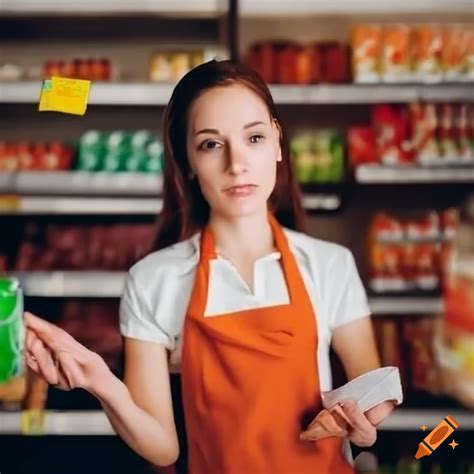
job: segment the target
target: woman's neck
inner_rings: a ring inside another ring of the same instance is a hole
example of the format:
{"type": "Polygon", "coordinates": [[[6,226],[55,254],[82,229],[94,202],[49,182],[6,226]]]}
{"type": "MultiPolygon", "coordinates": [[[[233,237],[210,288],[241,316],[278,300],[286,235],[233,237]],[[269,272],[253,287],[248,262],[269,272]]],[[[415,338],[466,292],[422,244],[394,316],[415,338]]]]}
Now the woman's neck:
{"type": "Polygon", "coordinates": [[[246,257],[244,258],[258,259],[273,252],[275,248],[272,230],[268,218],[266,209],[264,212],[236,218],[228,219],[218,215],[211,215],[209,223],[215,239],[216,252],[230,259],[246,257]]]}

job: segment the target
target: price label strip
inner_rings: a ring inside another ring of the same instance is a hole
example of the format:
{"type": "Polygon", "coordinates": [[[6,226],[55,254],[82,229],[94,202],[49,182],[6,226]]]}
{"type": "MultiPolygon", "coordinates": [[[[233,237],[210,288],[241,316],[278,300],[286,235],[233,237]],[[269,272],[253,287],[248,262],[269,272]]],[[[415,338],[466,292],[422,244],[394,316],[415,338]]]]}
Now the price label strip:
{"type": "Polygon", "coordinates": [[[39,105],[39,111],[53,111],[77,115],[84,115],[86,111],[88,102],[91,81],[79,79],[64,78],[53,76],[52,78],[43,81],[39,105]]]}
{"type": "Polygon", "coordinates": [[[21,418],[21,431],[23,435],[45,435],[46,412],[43,410],[39,410],[23,410],[21,418]]]}

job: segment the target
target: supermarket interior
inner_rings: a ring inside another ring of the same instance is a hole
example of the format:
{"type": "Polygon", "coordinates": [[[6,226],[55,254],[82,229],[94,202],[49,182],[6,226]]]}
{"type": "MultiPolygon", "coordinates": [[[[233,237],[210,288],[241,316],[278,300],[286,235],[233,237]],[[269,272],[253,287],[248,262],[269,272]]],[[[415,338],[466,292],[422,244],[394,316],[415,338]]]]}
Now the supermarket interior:
{"type": "MultiPolygon", "coordinates": [[[[101,356],[119,377],[123,372],[123,343],[118,326],[119,302],[127,270],[150,250],[162,204],[163,165],[162,116],[175,84],[191,68],[211,59],[238,59],[255,69],[270,87],[282,124],[288,135],[294,172],[300,185],[310,235],[346,246],[353,254],[368,297],[382,364],[399,367],[405,402],[378,427],[378,440],[371,448],[352,448],[365,459],[365,472],[385,474],[474,474],[474,149],[474,3],[470,0],[402,0],[395,2],[336,0],[113,0],[1,0],[0,5],[0,276],[17,278],[24,294],[24,308],[51,320],[101,356]],[[84,116],[39,110],[39,100],[52,76],[91,80],[88,104],[84,116]],[[449,414],[460,424],[453,436],[431,455],[417,461],[414,455],[419,442],[449,414]]],[[[182,454],[173,468],[157,468],[139,457],[114,433],[98,401],[84,390],[61,391],[27,370],[8,382],[7,368],[0,362],[0,474],[110,473],[186,473],[186,454],[179,374],[170,375],[182,454]]],[[[342,385],[346,380],[340,363],[332,353],[334,386],[342,385]]],[[[0,304],[0,351],[9,336],[0,304]]]]}

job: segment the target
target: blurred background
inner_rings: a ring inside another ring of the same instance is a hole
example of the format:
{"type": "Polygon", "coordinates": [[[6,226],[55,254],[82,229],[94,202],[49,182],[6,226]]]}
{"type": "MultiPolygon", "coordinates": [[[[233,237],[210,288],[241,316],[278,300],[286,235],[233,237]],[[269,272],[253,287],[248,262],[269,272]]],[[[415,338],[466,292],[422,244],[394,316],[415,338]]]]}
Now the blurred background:
{"type": "MultiPolygon", "coordinates": [[[[383,364],[400,367],[406,402],[380,426],[378,443],[367,451],[366,473],[474,473],[474,127],[474,3],[470,0],[401,0],[392,4],[374,1],[248,0],[82,0],[1,0],[0,11],[0,273],[18,277],[25,293],[25,307],[52,320],[102,356],[119,376],[122,371],[122,343],[118,328],[118,304],[126,270],[146,252],[154,235],[155,222],[161,206],[162,166],[161,118],[174,84],[190,68],[212,58],[239,58],[257,70],[269,84],[290,141],[295,170],[302,189],[311,235],[343,244],[352,250],[368,294],[383,364]],[[84,116],[37,112],[42,80],[55,75],[92,80],[88,111],[84,116]],[[452,437],[460,446],[442,445],[434,454],[415,462],[414,453],[423,437],[449,413],[461,424],[452,437]]],[[[112,431],[96,400],[80,390],[67,393],[48,387],[30,375],[15,385],[0,385],[0,473],[102,473],[114,469],[129,473],[174,472],[152,468],[127,448],[112,431]]],[[[177,419],[183,437],[178,375],[172,376],[177,419]]],[[[345,382],[339,362],[333,357],[336,386],[345,382]]],[[[185,443],[184,449],[175,470],[185,472],[185,443]]]]}

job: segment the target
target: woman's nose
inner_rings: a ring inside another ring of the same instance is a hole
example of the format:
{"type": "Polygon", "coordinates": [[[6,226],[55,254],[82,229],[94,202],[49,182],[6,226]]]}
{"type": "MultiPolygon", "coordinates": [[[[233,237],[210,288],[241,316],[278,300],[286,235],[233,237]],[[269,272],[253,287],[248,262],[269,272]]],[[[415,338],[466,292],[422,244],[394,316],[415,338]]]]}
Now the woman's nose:
{"type": "Polygon", "coordinates": [[[231,174],[240,174],[248,170],[248,160],[245,155],[245,152],[236,146],[228,146],[227,166],[228,170],[231,174]]]}

